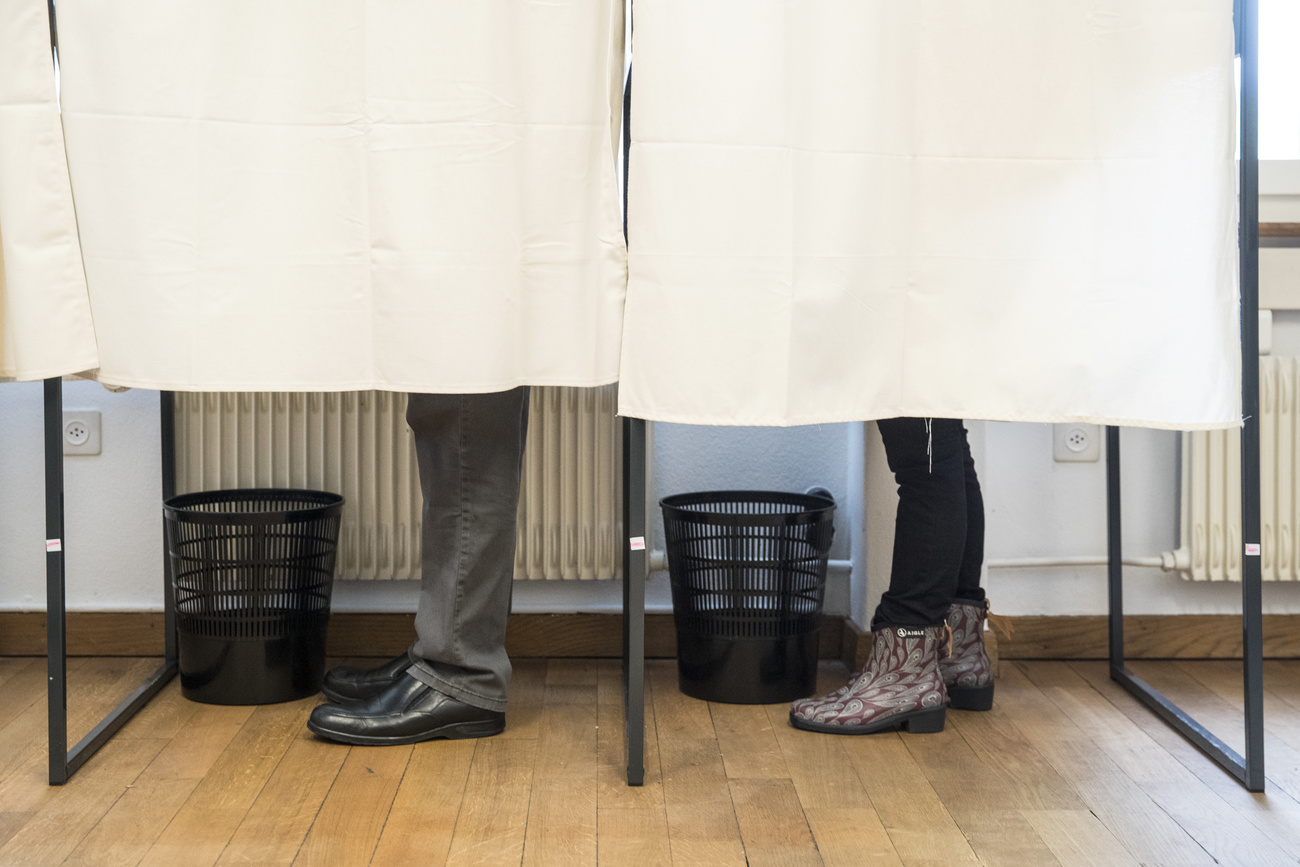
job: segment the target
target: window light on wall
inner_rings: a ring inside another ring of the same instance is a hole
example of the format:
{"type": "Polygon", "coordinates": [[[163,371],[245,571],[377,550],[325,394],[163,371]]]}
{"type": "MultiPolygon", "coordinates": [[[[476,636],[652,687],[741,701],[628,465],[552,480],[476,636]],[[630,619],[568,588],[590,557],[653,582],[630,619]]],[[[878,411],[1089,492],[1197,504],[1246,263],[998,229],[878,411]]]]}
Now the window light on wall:
{"type": "Polygon", "coordinates": [[[1260,56],[1259,125],[1260,158],[1267,160],[1300,160],[1300,52],[1296,49],[1300,41],[1300,0],[1260,0],[1260,24],[1259,47],[1260,56]]]}

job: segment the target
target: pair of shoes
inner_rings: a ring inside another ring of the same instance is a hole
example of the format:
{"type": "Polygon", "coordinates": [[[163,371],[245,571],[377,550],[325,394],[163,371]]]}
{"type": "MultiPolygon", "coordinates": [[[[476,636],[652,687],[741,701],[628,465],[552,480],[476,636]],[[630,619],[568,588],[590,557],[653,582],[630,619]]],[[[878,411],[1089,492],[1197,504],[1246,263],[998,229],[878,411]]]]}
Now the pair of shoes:
{"type": "Polygon", "coordinates": [[[939,668],[947,690],[950,707],[960,710],[985,711],[992,709],[994,693],[993,669],[983,641],[984,621],[989,612],[989,604],[986,598],[983,603],[955,602],[950,605],[946,618],[952,637],[951,649],[947,657],[939,661],[939,668]]]}
{"type": "Polygon", "coordinates": [[[363,701],[345,704],[321,704],[313,710],[307,724],[309,730],[326,739],[354,745],[390,745],[409,744],[436,739],[480,738],[498,734],[504,730],[504,713],[475,707],[439,692],[408,674],[403,674],[397,681],[381,692],[363,701]]]}
{"type": "Polygon", "coordinates": [[[798,729],[839,734],[867,734],[884,730],[903,729],[913,733],[932,733],[944,730],[946,691],[938,666],[940,648],[946,642],[947,626],[929,627],[884,627],[875,631],[871,655],[864,669],[849,680],[848,684],[830,695],[799,700],[792,704],[789,723],[798,729]]]}
{"type": "Polygon", "coordinates": [[[380,666],[371,668],[343,666],[333,668],[325,676],[321,691],[334,703],[364,701],[382,692],[400,680],[412,664],[409,654],[405,653],[380,666]]]}

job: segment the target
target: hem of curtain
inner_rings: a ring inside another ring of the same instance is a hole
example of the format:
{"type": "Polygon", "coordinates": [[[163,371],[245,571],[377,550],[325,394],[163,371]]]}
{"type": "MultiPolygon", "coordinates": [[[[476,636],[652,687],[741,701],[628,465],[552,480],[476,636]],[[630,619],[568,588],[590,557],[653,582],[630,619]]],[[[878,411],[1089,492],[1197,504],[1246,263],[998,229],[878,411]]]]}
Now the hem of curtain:
{"type": "Polygon", "coordinates": [[[1040,413],[1005,413],[994,411],[986,414],[972,415],[959,409],[938,407],[901,407],[872,412],[829,413],[795,417],[758,416],[746,417],[725,417],[673,412],[648,411],[629,402],[620,401],[617,415],[665,423],[710,426],[786,427],[871,421],[896,417],[943,418],[1005,422],[1052,423],[1081,423],[1180,431],[1232,429],[1242,427],[1241,417],[1225,420],[1201,420],[1197,421],[1040,413]]]}
{"type": "Polygon", "coordinates": [[[65,363],[50,367],[33,370],[0,370],[0,382],[25,382],[36,381],[67,376],[76,376],[90,378],[88,374],[98,367],[98,359],[93,355],[83,362],[65,363]]]}
{"type": "Polygon", "coordinates": [[[508,380],[473,383],[433,382],[429,381],[403,382],[364,380],[349,382],[298,382],[284,381],[262,382],[206,382],[200,383],[155,379],[138,379],[106,375],[101,371],[90,377],[108,386],[164,391],[195,392],[308,392],[377,391],[456,394],[495,393],[507,391],[523,386],[592,388],[606,386],[618,381],[617,373],[586,377],[521,377],[508,380]]]}

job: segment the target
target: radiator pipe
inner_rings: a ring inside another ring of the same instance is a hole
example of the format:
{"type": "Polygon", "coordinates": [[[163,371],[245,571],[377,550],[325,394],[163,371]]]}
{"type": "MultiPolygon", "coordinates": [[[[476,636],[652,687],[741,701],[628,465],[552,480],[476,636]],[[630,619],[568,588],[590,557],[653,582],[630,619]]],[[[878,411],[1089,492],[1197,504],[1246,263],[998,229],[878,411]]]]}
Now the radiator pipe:
{"type": "MultiPolygon", "coordinates": [[[[1029,569],[1043,567],[1064,567],[1068,565],[1106,565],[1106,555],[1100,554],[1095,556],[1027,556],[1023,558],[1000,560],[986,560],[985,565],[992,569],[1029,569]]],[[[1176,572],[1180,569],[1190,568],[1190,564],[1183,562],[1191,555],[1185,548],[1177,551],[1166,551],[1159,556],[1137,556],[1125,559],[1125,565],[1162,569],[1166,572],[1176,572]]],[[[650,572],[668,572],[668,551],[650,551],[650,572]]],[[[853,560],[828,560],[827,569],[853,569],[853,560]]]]}
{"type": "MultiPolygon", "coordinates": [[[[1088,556],[996,559],[987,560],[986,564],[989,569],[1095,566],[1104,566],[1108,564],[1105,555],[1088,556]]],[[[1160,556],[1127,558],[1123,560],[1124,565],[1137,567],[1160,568],[1168,572],[1190,570],[1190,552],[1184,548],[1177,551],[1164,552],[1160,556]]],[[[652,550],[649,556],[649,571],[662,572],[668,569],[667,556],[665,550],[652,550]]],[[[828,569],[841,570],[852,568],[852,560],[828,560],[828,569]]]]}
{"type": "MultiPolygon", "coordinates": [[[[666,550],[653,550],[649,553],[648,566],[650,572],[661,572],[669,570],[666,550]]],[[[852,561],[847,559],[830,559],[828,563],[828,570],[850,570],[852,566],[852,561]]]]}
{"type": "MultiPolygon", "coordinates": [[[[1108,564],[1105,555],[1089,556],[996,559],[986,560],[986,566],[991,569],[1092,566],[1104,566],[1108,564]]],[[[1160,568],[1166,571],[1182,571],[1190,568],[1190,553],[1186,548],[1177,551],[1165,552],[1158,556],[1129,558],[1123,560],[1124,565],[1137,567],[1160,568]]],[[[668,571],[666,550],[652,550],[648,562],[650,572],[668,571]]],[[[838,570],[851,569],[852,560],[828,560],[828,569],[838,570]]]]}
{"type": "MultiPolygon", "coordinates": [[[[1002,559],[992,559],[985,562],[989,569],[1080,566],[1106,566],[1108,561],[1105,555],[1091,556],[1057,557],[1002,559]]],[[[1174,571],[1180,568],[1178,556],[1179,552],[1166,552],[1156,557],[1124,558],[1122,562],[1127,566],[1161,568],[1167,571],[1174,571]]]]}

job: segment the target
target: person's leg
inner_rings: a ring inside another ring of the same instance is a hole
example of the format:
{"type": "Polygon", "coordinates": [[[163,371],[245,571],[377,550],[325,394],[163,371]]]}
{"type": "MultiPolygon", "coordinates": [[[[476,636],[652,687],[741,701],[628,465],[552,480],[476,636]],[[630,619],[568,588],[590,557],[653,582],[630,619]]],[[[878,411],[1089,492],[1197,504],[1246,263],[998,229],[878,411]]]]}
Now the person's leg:
{"type": "Polygon", "coordinates": [[[969,446],[967,432],[963,426],[961,431],[966,509],[966,532],[965,543],[953,601],[984,603],[985,593],[980,584],[984,555],[984,536],[985,522],[982,492],[969,446]]]}
{"type": "Polygon", "coordinates": [[[794,702],[789,720],[796,727],[815,731],[861,734],[902,727],[914,732],[942,731],[946,693],[937,665],[946,636],[944,619],[956,586],[967,534],[966,487],[964,475],[964,438],[959,420],[900,418],[878,422],[890,467],[900,487],[890,587],[884,595],[872,621],[873,647],[866,667],[843,688],[829,695],[794,702]]]}
{"type": "Polygon", "coordinates": [[[499,393],[458,395],[411,394],[406,417],[414,432],[424,503],[422,535],[422,588],[416,616],[417,639],[408,654],[371,670],[339,669],[327,674],[325,692],[339,704],[318,706],[307,726],[324,737],[349,743],[370,744],[410,743],[433,738],[482,737],[502,730],[511,669],[504,645],[512,588],[517,506],[528,409],[528,388],[499,393]]]}
{"type": "Polygon", "coordinates": [[[983,563],[984,537],[983,501],[973,460],[963,431],[964,469],[967,511],[967,534],[956,589],[945,618],[952,635],[951,653],[939,663],[951,708],[966,710],[988,710],[992,708],[994,689],[992,667],[984,643],[984,622],[987,615],[987,601],[980,581],[983,563]]]}
{"type": "Polygon", "coordinates": [[[424,502],[422,538],[422,585],[415,623],[417,639],[411,650],[413,676],[434,688],[470,705],[504,711],[512,668],[505,650],[505,636],[511,600],[520,478],[527,426],[528,388],[499,393],[462,395],[411,394],[407,418],[415,434],[424,502]]]}
{"type": "Polygon", "coordinates": [[[957,585],[968,535],[965,466],[968,449],[960,420],[942,419],[897,418],[878,421],[890,469],[894,473],[899,489],[890,583],[878,606],[871,624],[873,632],[885,626],[941,626],[957,585]]]}

